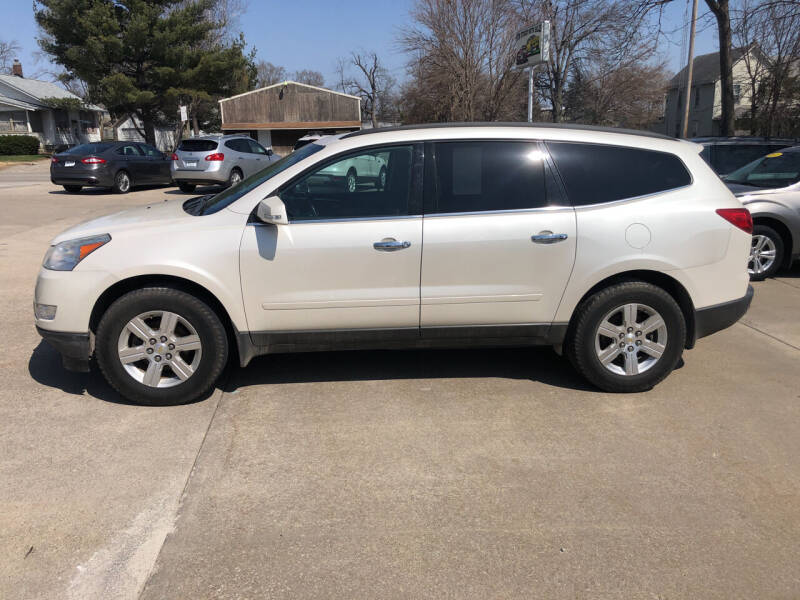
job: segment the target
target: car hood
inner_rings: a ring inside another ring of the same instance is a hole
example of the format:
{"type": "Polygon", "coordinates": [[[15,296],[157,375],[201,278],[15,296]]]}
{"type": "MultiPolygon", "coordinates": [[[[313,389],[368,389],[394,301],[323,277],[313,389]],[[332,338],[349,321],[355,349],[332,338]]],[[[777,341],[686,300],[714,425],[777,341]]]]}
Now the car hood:
{"type": "Polygon", "coordinates": [[[174,199],[133,208],[83,222],[66,230],[53,239],[52,244],[72,239],[101,234],[109,234],[113,237],[114,233],[150,226],[161,226],[172,221],[176,223],[197,218],[186,213],[183,209],[184,199],[174,199]]]}

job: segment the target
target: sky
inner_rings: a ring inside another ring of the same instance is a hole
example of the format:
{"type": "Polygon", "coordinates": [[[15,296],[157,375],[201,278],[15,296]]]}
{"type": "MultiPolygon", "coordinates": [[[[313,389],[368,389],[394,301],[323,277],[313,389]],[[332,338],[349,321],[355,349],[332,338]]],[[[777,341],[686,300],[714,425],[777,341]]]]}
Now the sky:
{"type": "MultiPolygon", "coordinates": [[[[248,44],[256,47],[258,58],[283,66],[290,72],[302,69],[310,69],[322,72],[328,86],[335,86],[337,57],[346,57],[352,50],[376,51],[396,79],[401,82],[405,76],[406,57],[397,45],[398,34],[402,27],[410,23],[410,12],[415,0],[247,0],[247,11],[240,19],[240,27],[248,44]]],[[[0,30],[0,38],[4,41],[16,40],[22,48],[19,56],[27,76],[51,69],[47,59],[41,56],[36,42],[37,30],[30,1],[4,2],[3,22],[15,24],[11,32],[7,26],[0,30]]],[[[666,6],[662,26],[664,30],[673,33],[660,42],[660,50],[673,73],[680,68],[685,58],[681,45],[683,24],[687,10],[687,0],[673,0],[666,6]]],[[[716,30],[707,17],[699,20],[695,55],[717,51],[716,30]]],[[[701,1],[699,15],[707,14],[705,3],[701,1]]]]}

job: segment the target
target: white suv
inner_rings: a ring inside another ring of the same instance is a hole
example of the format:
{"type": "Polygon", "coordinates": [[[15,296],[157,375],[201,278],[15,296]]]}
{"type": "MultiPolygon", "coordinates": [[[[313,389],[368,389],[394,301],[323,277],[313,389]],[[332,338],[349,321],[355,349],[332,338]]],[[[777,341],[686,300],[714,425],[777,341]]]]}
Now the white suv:
{"type": "Polygon", "coordinates": [[[582,375],[602,390],[624,392],[647,390],[667,376],[696,339],[733,324],[746,312],[752,297],[747,270],[752,218],[699,155],[701,145],[637,132],[588,127],[498,125],[401,127],[327,137],[311,143],[216,196],[162,202],[76,225],[53,240],[35,286],[35,314],[38,331],[62,353],[65,368],[88,370],[92,354],[109,382],[127,399],[148,405],[194,401],[211,389],[232,354],[243,367],[257,354],[371,348],[550,345],[564,352],[582,375]],[[338,163],[379,157],[386,170],[385,181],[366,179],[352,191],[327,175],[338,163]]]}

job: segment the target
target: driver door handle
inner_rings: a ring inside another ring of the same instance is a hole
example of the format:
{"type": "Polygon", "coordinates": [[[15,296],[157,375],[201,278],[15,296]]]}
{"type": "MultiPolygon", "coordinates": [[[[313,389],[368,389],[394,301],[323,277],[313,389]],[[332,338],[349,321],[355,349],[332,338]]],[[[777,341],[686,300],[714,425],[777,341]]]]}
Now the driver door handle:
{"type": "Polygon", "coordinates": [[[554,233],[548,230],[546,230],[532,236],[531,235],[531,239],[534,243],[541,244],[551,244],[566,240],[568,238],[568,234],[564,233],[554,233]]]}
{"type": "Polygon", "coordinates": [[[381,251],[395,251],[405,249],[411,247],[411,242],[407,241],[398,241],[393,238],[385,238],[380,241],[373,244],[374,249],[381,251]]]}

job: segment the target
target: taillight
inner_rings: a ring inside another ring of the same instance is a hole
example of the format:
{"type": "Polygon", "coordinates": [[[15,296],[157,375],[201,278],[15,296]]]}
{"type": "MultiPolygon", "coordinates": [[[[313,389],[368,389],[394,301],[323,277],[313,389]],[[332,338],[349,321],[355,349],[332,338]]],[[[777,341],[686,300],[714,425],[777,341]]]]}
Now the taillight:
{"type": "Polygon", "coordinates": [[[745,208],[731,208],[729,209],[717,209],[716,213],[735,226],[741,229],[747,233],[752,235],[753,227],[753,221],[750,212],[745,208]]]}
{"type": "Polygon", "coordinates": [[[214,154],[207,155],[205,158],[206,161],[223,161],[224,159],[224,154],[222,153],[212,153],[214,154]]]}
{"type": "Polygon", "coordinates": [[[180,159],[176,153],[172,153],[170,158],[171,158],[172,161],[176,161],[180,159]]]}
{"type": "Polygon", "coordinates": [[[57,157],[53,156],[51,160],[52,163],[58,163],[59,161],[59,159],[57,157]]]}
{"type": "Polygon", "coordinates": [[[106,163],[106,160],[98,157],[88,157],[81,160],[82,164],[101,164],[106,163]]]}

